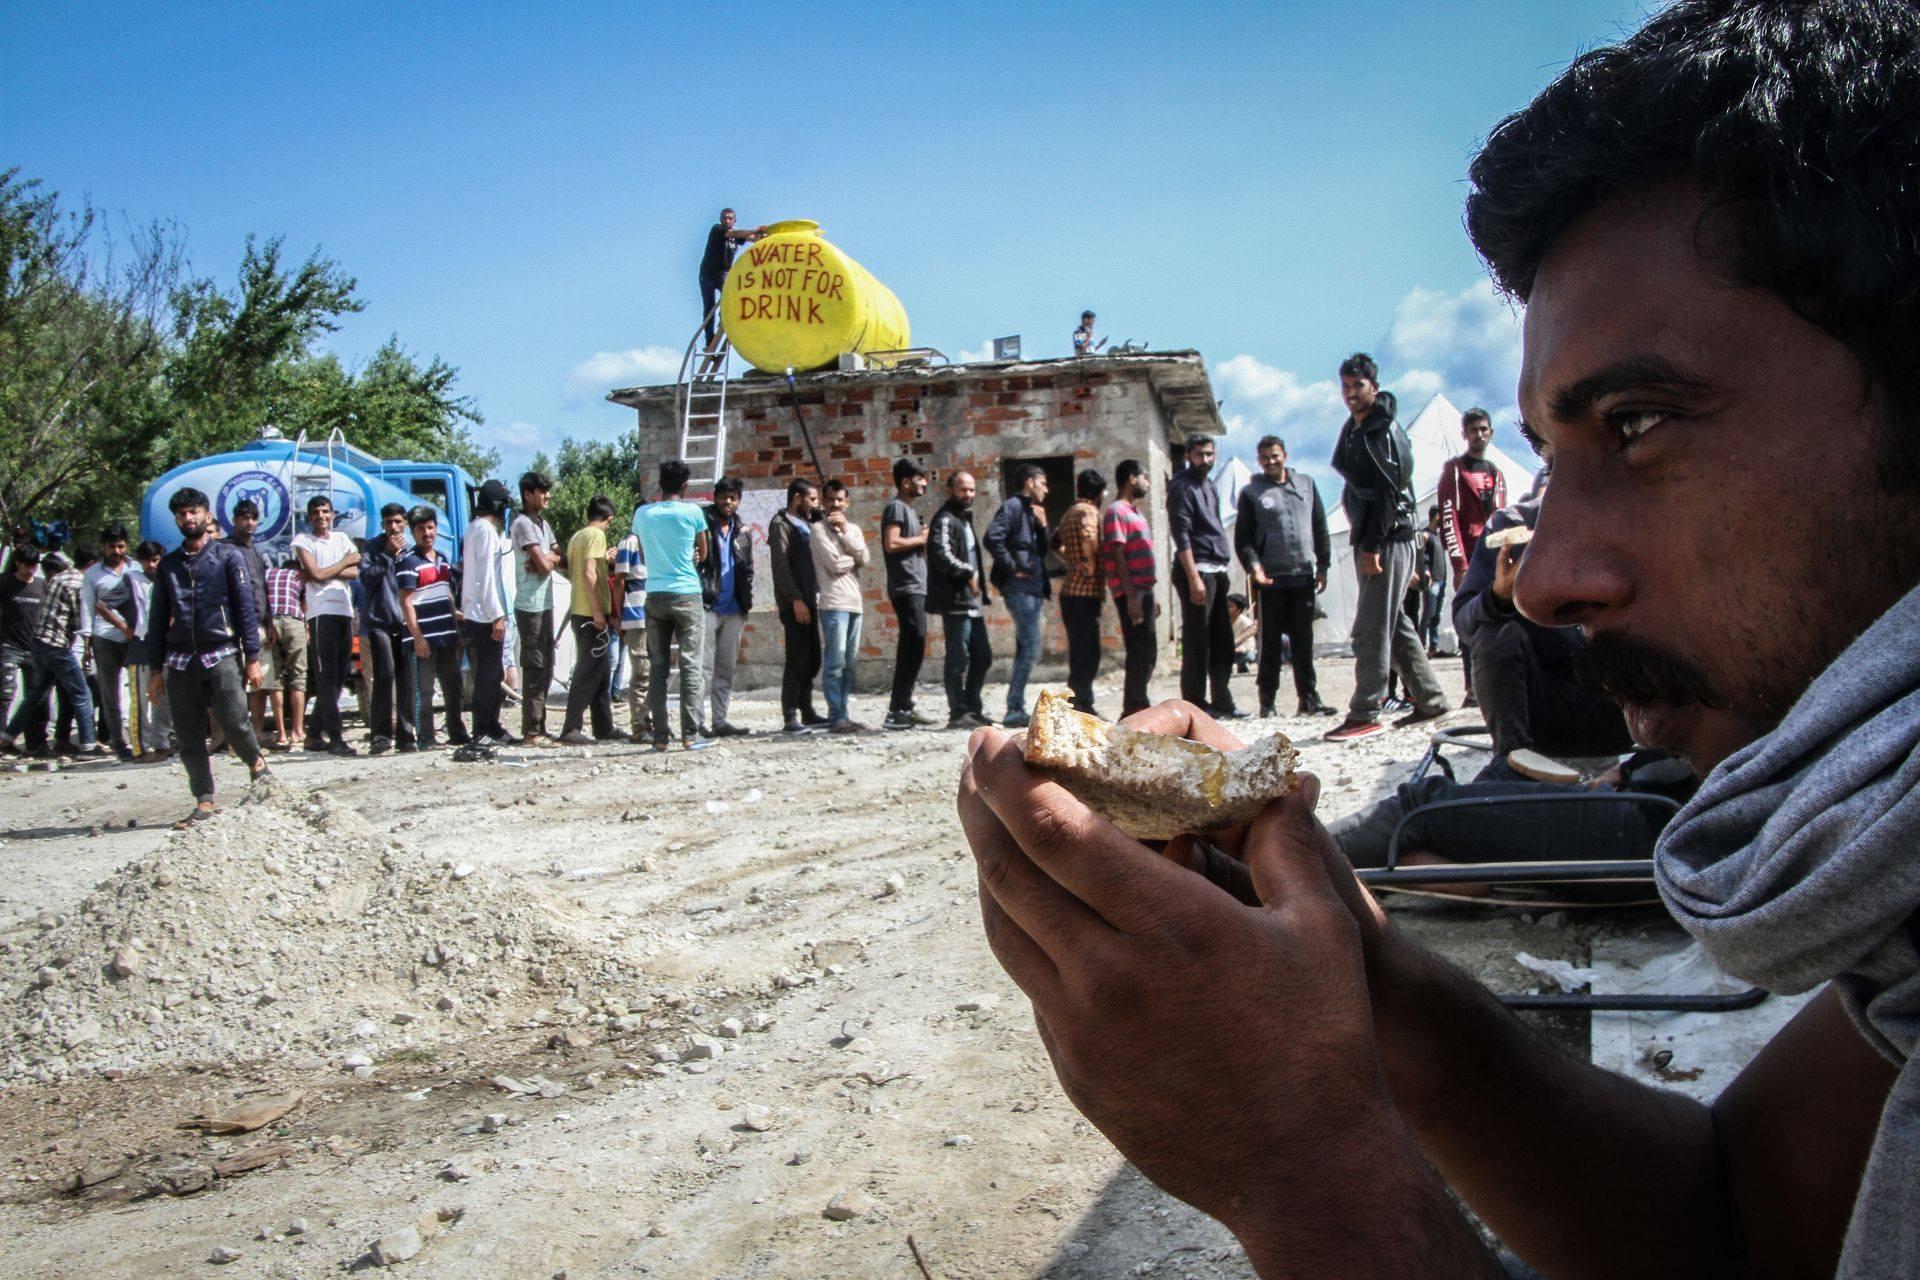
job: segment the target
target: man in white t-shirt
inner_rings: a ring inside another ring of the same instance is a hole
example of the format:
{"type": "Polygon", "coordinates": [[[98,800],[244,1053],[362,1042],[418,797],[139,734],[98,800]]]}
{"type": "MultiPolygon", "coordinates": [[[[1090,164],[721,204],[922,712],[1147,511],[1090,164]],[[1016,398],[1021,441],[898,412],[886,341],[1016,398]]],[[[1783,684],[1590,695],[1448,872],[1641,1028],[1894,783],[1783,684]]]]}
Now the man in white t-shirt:
{"type": "Polygon", "coordinates": [[[325,750],[334,755],[351,756],[359,753],[345,741],[338,702],[351,667],[354,611],[351,581],[359,575],[360,554],[349,536],[333,528],[334,510],[328,496],[315,494],[307,503],[308,530],[295,535],[291,545],[304,581],[304,601],[315,680],[316,709],[309,729],[308,750],[325,750]]]}
{"type": "Polygon", "coordinates": [[[510,508],[510,495],[504,483],[490,479],[478,490],[475,514],[463,541],[460,614],[473,680],[473,739],[484,745],[508,745],[518,742],[499,722],[503,700],[504,656],[509,600],[505,590],[504,559],[512,554],[505,532],[505,518],[510,508]]]}
{"type": "Polygon", "coordinates": [[[564,556],[545,514],[552,482],[544,474],[529,470],[520,479],[521,512],[513,518],[508,535],[517,570],[513,603],[521,667],[521,734],[526,745],[549,745],[545,720],[546,700],[552,676],[556,641],[552,603],[552,577],[564,556]]]}

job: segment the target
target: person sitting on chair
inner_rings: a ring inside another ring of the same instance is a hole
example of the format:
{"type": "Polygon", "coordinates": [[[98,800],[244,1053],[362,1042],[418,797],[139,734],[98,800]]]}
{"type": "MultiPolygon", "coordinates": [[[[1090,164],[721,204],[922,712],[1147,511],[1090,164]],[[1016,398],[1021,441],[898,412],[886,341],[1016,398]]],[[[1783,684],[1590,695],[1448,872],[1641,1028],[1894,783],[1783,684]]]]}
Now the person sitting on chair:
{"type": "Polygon", "coordinates": [[[1574,674],[1574,660],[1584,644],[1578,627],[1544,627],[1524,617],[1514,609],[1513,592],[1525,545],[1492,546],[1495,533],[1519,526],[1532,530],[1545,486],[1545,474],[1530,496],[1493,514],[1452,605],[1455,629],[1471,658],[1473,683],[1493,739],[1493,762],[1483,774],[1504,772],[1505,758],[1515,750],[1534,749],[1551,756],[1615,754],[1632,746],[1622,713],[1615,704],[1578,682],[1574,674]]]}

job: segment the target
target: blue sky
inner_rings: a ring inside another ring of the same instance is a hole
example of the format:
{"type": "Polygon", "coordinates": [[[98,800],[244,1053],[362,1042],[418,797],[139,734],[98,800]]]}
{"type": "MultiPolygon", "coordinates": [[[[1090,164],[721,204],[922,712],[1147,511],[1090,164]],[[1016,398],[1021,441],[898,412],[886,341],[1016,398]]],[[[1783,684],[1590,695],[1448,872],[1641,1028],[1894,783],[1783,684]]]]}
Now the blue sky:
{"type": "Polygon", "coordinates": [[[187,231],[195,268],[229,282],[246,234],[282,235],[297,256],[317,246],[357,278],[367,306],[328,345],[352,364],[389,337],[458,365],[508,471],[565,436],[608,438],[630,427],[630,414],[600,400],[608,387],[669,378],[698,316],[695,269],[707,226],[725,203],[750,223],[808,216],[902,298],[918,341],[958,356],[1001,334],[1022,333],[1027,355],[1063,355],[1080,308],[1096,308],[1105,334],[1204,352],[1241,448],[1266,429],[1281,430],[1303,463],[1324,458],[1340,419],[1332,371],[1349,349],[1372,348],[1411,415],[1435,389],[1511,416],[1517,319],[1490,291],[1460,225],[1465,166],[1478,140],[1584,48],[1614,38],[1644,16],[1641,0],[1182,6],[1164,4],[908,6],[403,5],[24,5],[7,5],[13,72],[0,86],[0,163],[135,219],[174,217],[187,231]]]}

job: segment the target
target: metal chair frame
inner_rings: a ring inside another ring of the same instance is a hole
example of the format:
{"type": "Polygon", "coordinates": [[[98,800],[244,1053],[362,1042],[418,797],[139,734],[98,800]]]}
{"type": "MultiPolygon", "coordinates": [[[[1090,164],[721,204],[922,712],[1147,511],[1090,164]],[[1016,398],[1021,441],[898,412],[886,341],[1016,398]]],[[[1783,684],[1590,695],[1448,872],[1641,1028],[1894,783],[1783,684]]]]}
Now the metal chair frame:
{"type": "MultiPolygon", "coordinates": [[[[1455,884],[1652,883],[1654,863],[1649,859],[1613,860],[1557,860],[1408,867],[1399,865],[1402,837],[1415,817],[1444,810],[1497,809],[1534,804],[1635,804],[1676,813],[1681,806],[1669,797],[1647,792],[1574,792],[1553,795],[1489,797],[1431,801],[1404,814],[1390,837],[1386,867],[1356,870],[1357,878],[1369,887],[1394,888],[1455,884]]],[[[1676,994],[1528,993],[1497,994],[1508,1008],[1541,1010],[1722,1012],[1752,1007],[1767,998],[1764,989],[1753,988],[1725,995],[1676,994]]],[[[1437,765],[1449,780],[1455,780],[1454,768],[1442,753],[1448,745],[1491,751],[1491,742],[1475,741],[1492,733],[1486,726],[1462,726],[1432,732],[1427,749],[1410,777],[1416,781],[1437,765]]]]}

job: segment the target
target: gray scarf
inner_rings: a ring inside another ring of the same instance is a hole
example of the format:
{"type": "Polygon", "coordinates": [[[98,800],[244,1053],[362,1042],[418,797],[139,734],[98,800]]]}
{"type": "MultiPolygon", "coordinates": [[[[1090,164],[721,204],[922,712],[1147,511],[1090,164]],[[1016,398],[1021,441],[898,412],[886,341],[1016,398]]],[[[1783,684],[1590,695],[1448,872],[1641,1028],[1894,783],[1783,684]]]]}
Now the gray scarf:
{"type": "Polygon", "coordinates": [[[1811,685],[1776,730],[1723,761],[1666,829],[1656,847],[1656,875],[1668,908],[1725,972],[1773,991],[1797,994],[1831,979],[1857,1026],[1901,1070],[1885,1107],[1850,1223],[1838,1276],[1920,1276],[1920,1071],[1911,1058],[1920,1037],[1920,808],[1920,592],[1918,587],[1889,610],[1811,685]]]}

